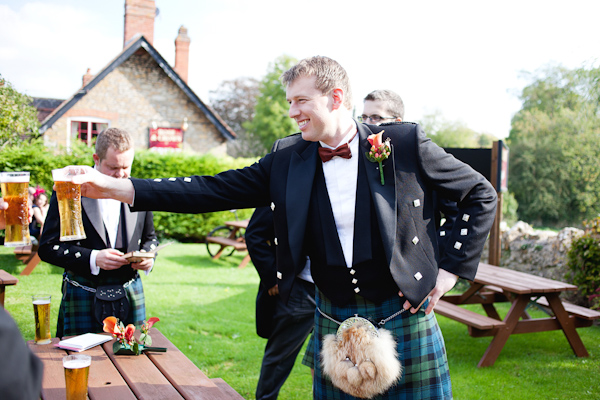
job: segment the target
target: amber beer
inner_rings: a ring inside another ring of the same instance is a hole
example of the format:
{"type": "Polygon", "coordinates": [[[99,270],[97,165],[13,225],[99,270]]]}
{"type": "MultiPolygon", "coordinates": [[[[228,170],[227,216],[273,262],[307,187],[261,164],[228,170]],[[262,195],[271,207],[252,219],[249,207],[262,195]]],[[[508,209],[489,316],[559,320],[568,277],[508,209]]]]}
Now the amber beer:
{"type": "Polygon", "coordinates": [[[79,355],[71,355],[63,357],[63,364],[65,376],[66,390],[66,400],[87,400],[87,395],[88,383],[89,367],[91,363],[91,358],[90,356],[78,354],[79,355]]]}
{"type": "Polygon", "coordinates": [[[51,295],[37,295],[32,297],[35,320],[35,340],[36,344],[47,344],[51,342],[50,323],[50,313],[51,295]]]}
{"type": "Polygon", "coordinates": [[[4,211],[6,224],[4,246],[13,247],[31,245],[31,241],[29,231],[29,196],[28,192],[29,182],[29,172],[3,172],[0,174],[1,190],[4,201],[9,204],[8,209],[4,211]]]}
{"type": "Polygon", "coordinates": [[[67,241],[85,239],[86,235],[83,226],[81,207],[81,185],[77,185],[70,182],[73,175],[70,170],[64,169],[52,170],[59,208],[60,222],[60,241],[67,241]]]}

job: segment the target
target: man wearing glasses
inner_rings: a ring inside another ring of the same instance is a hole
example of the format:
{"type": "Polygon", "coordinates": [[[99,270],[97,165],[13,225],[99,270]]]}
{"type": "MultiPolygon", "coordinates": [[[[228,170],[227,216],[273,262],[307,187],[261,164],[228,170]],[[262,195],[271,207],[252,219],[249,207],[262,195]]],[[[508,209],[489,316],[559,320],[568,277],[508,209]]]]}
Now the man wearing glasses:
{"type": "Polygon", "coordinates": [[[360,122],[376,125],[389,122],[401,122],[404,117],[404,105],[400,96],[394,92],[389,90],[375,90],[367,95],[364,99],[364,106],[362,115],[358,117],[360,122]]]}

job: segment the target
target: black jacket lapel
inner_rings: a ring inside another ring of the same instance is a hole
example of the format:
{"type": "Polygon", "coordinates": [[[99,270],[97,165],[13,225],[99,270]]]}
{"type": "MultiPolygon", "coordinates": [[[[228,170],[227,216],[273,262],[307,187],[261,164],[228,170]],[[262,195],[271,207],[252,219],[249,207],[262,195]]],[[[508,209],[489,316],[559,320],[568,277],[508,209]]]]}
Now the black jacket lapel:
{"type": "MultiPolygon", "coordinates": [[[[371,134],[385,130],[384,127],[374,127],[374,133],[365,125],[358,123],[358,127],[361,151],[361,158],[365,164],[369,186],[374,204],[387,261],[390,263],[395,242],[396,228],[397,202],[394,157],[394,147],[392,144],[390,157],[383,162],[384,180],[385,185],[381,185],[379,167],[379,163],[369,161],[366,155],[369,151],[371,146],[366,138],[371,134]]],[[[384,132],[383,140],[386,136],[384,132]]]]}
{"type": "Polygon", "coordinates": [[[290,161],[286,186],[286,213],[288,229],[290,252],[295,266],[299,265],[300,261],[304,237],[312,187],[315,174],[319,143],[312,143],[301,153],[292,153],[290,161]]]}

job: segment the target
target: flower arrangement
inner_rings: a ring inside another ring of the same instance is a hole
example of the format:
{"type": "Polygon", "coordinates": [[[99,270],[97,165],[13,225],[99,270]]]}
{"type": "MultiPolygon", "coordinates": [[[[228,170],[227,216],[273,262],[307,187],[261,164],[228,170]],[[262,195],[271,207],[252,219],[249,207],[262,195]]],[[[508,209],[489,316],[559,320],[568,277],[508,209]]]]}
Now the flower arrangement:
{"type": "Polygon", "coordinates": [[[382,162],[390,156],[391,152],[390,138],[389,137],[384,141],[382,141],[382,135],[384,131],[384,130],[376,134],[369,135],[367,139],[371,145],[370,151],[366,153],[368,160],[372,162],[377,162],[379,166],[381,185],[384,185],[384,181],[383,168],[382,162]]]}
{"type": "MultiPolygon", "coordinates": [[[[116,354],[132,354],[139,355],[143,351],[149,349],[152,344],[152,339],[148,333],[149,329],[157,322],[160,321],[158,317],[153,317],[144,322],[141,328],[141,332],[139,340],[135,340],[134,333],[136,328],[133,324],[129,324],[126,326],[114,316],[110,316],[103,320],[103,331],[111,334],[118,340],[114,342],[113,349],[116,354]]],[[[151,348],[156,351],[164,351],[156,348],[151,348]]]]}

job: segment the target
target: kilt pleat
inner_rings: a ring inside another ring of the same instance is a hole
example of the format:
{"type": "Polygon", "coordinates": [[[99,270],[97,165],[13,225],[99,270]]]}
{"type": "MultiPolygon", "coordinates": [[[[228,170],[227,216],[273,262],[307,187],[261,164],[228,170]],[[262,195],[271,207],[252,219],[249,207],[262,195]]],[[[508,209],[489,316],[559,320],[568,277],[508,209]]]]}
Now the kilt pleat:
{"type": "MultiPolygon", "coordinates": [[[[381,395],[372,398],[377,400],[390,399],[421,400],[430,399],[440,400],[452,399],[451,383],[444,341],[434,313],[425,316],[424,307],[414,315],[407,311],[392,319],[385,324],[384,328],[391,331],[397,343],[397,349],[403,369],[401,380],[381,395]]],[[[331,381],[323,375],[319,356],[323,337],[328,334],[337,332],[338,324],[324,317],[316,310],[315,317],[315,329],[302,363],[315,368],[313,391],[314,399],[333,400],[331,399],[349,400],[355,398],[334,387],[331,381]]],[[[333,305],[321,292],[317,290],[316,302],[320,310],[337,321],[340,322],[355,315],[368,319],[377,326],[378,322],[392,315],[402,308],[404,300],[396,295],[380,304],[375,304],[357,295],[352,303],[341,307],[333,305]]]]}
{"type": "MultiPolygon", "coordinates": [[[[72,336],[90,332],[95,333],[102,332],[103,325],[96,321],[93,312],[93,308],[95,293],[73,285],[63,280],[62,295],[57,326],[56,337],[72,336]]],[[[138,328],[142,325],[145,318],[145,300],[141,278],[137,274],[134,281],[126,287],[126,292],[130,305],[130,312],[124,324],[133,324],[138,328]]],[[[97,283],[82,277],[74,275],[70,272],[65,272],[67,278],[87,287],[96,288],[97,283]]],[[[100,283],[100,285],[121,284],[124,282],[109,279],[100,283]]]]}

